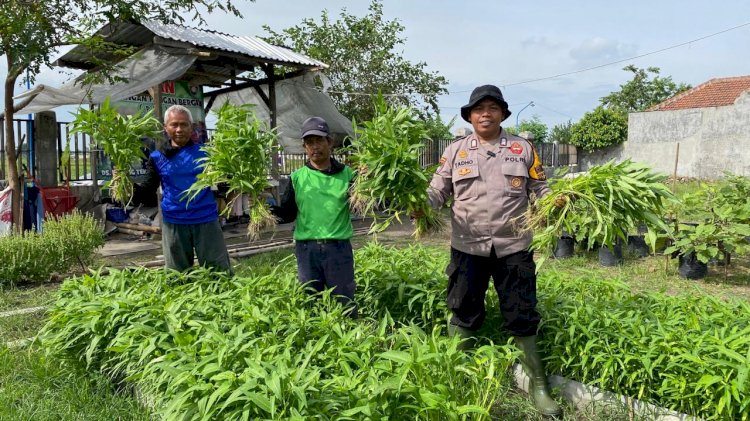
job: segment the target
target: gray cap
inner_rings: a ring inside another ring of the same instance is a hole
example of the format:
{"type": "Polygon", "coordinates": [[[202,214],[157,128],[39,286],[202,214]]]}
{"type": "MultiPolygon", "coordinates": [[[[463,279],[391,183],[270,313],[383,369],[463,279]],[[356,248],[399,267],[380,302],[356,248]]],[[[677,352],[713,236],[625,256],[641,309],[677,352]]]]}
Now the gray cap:
{"type": "Polygon", "coordinates": [[[325,137],[329,136],[330,132],[327,122],[321,117],[311,117],[304,121],[302,128],[302,137],[303,139],[308,136],[315,135],[325,137]]]}

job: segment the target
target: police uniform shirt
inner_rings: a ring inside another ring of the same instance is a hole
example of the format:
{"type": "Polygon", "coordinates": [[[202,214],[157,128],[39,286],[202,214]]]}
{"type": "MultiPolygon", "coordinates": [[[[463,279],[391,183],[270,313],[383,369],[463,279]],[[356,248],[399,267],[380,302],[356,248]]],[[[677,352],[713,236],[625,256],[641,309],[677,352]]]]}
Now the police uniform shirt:
{"type": "Polygon", "coordinates": [[[453,196],[452,217],[452,247],[465,253],[489,257],[493,245],[498,258],[527,249],[531,243],[532,233],[519,233],[519,228],[524,222],[513,220],[524,214],[529,204],[529,193],[534,192],[539,199],[550,192],[538,155],[530,142],[520,137],[508,134],[505,130],[501,130],[499,143],[493,146],[482,145],[475,134],[456,140],[445,149],[428,191],[431,206],[437,209],[443,206],[449,197],[453,196]]]}

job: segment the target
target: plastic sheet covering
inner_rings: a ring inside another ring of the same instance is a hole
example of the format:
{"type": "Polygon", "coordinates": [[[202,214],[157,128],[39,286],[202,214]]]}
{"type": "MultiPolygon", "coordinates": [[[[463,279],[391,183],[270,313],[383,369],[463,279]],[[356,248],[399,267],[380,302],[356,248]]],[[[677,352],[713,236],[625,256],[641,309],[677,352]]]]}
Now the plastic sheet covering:
{"type": "Polygon", "coordinates": [[[0,192],[0,236],[5,236],[10,234],[12,225],[12,209],[11,207],[12,191],[11,187],[8,187],[1,191],[0,192]]]}
{"type": "Polygon", "coordinates": [[[145,92],[149,88],[167,80],[173,80],[183,75],[191,66],[196,59],[194,55],[177,54],[158,46],[151,46],[139,51],[118,64],[112,75],[124,78],[128,81],[112,84],[106,83],[82,86],[74,81],[59,88],[42,85],[18,95],[14,98],[17,102],[21,102],[30,96],[34,96],[33,100],[15,114],[27,114],[45,111],[64,105],[93,104],[101,104],[108,95],[114,101],[145,92]]]}
{"type": "MultiPolygon", "coordinates": [[[[323,91],[331,84],[321,72],[308,72],[301,76],[276,82],[277,122],[277,128],[279,135],[279,141],[286,153],[304,153],[301,138],[301,128],[303,121],[312,116],[318,116],[324,118],[328,124],[329,128],[336,139],[340,140],[347,135],[353,135],[352,122],[338,111],[328,94],[323,91]],[[322,89],[314,84],[317,77],[323,85],[322,89]]],[[[227,101],[234,105],[247,104],[255,104],[255,114],[261,121],[270,122],[269,110],[254,87],[241,90],[219,95],[212,107],[214,111],[227,101]]],[[[268,85],[260,85],[263,92],[268,96],[268,85]]]]}

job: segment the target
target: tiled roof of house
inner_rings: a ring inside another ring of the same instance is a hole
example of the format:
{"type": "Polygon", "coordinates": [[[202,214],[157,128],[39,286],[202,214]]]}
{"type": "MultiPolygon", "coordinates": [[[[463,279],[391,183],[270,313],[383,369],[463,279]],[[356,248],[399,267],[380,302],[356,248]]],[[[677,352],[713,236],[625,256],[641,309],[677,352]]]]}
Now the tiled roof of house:
{"type": "Polygon", "coordinates": [[[721,78],[715,78],[664,101],[648,109],[647,111],[658,111],[713,107],[732,105],[743,92],[750,90],[750,76],[745,76],[721,78]]]}

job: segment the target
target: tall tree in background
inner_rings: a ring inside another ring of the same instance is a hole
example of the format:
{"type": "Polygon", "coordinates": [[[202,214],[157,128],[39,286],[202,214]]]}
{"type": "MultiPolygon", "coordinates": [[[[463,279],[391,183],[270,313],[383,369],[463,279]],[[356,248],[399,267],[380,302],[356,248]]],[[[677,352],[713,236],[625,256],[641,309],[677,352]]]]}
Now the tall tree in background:
{"type": "Polygon", "coordinates": [[[673,96],[691,88],[691,86],[683,83],[677,84],[673,82],[671,77],[659,77],[660,69],[656,67],[650,67],[646,69],[640,69],[631,64],[622,69],[633,73],[633,79],[620,86],[621,89],[601,98],[600,102],[604,107],[627,113],[643,111],[673,96]]]}
{"type": "Polygon", "coordinates": [[[562,123],[554,126],[551,131],[549,137],[551,142],[555,142],[561,144],[570,144],[572,124],[570,120],[565,123],[562,123]]]}
{"type": "Polygon", "coordinates": [[[523,132],[530,132],[534,138],[528,140],[533,140],[534,143],[543,143],[547,140],[548,132],[547,126],[543,123],[538,115],[534,115],[530,120],[521,120],[517,128],[514,126],[503,127],[507,132],[514,135],[518,135],[523,132]]]}
{"type": "Polygon", "coordinates": [[[588,152],[622,143],[627,140],[628,118],[628,113],[644,111],[653,106],[692,87],[686,84],[676,84],[671,77],[659,77],[660,68],[654,67],[641,69],[629,64],[623,70],[633,73],[633,79],[620,86],[620,90],[612,92],[608,95],[600,98],[601,105],[592,111],[585,114],[583,118],[570,129],[571,136],[570,143],[588,152]]]}
{"type": "Polygon", "coordinates": [[[7,64],[7,73],[4,83],[4,112],[6,177],[13,190],[12,203],[13,220],[16,227],[20,227],[20,193],[21,187],[16,160],[17,154],[12,119],[14,112],[13,98],[15,85],[25,72],[32,81],[44,65],[49,65],[56,48],[66,44],[84,44],[94,51],[116,51],[119,47],[106,43],[100,38],[89,36],[106,22],[118,20],[131,20],[138,21],[146,19],[157,20],[163,23],[181,23],[190,18],[204,23],[200,13],[204,11],[210,13],[218,10],[241,16],[231,0],[22,0],[2,0],[0,11],[0,45],[7,64]]]}
{"type": "Polygon", "coordinates": [[[437,96],[446,93],[447,80],[436,72],[427,72],[425,62],[413,63],[403,58],[398,48],[406,42],[401,35],[405,27],[397,20],[384,20],[382,0],[373,0],[369,7],[369,13],[361,18],[350,14],[343,8],[337,21],[332,21],[326,9],[322,12],[319,22],[309,18],[303,20],[299,25],[276,32],[265,24],[264,28],[270,35],[265,41],[279,45],[285,45],[293,50],[309,56],[330,65],[326,72],[333,85],[329,94],[341,113],[357,121],[370,120],[375,112],[370,94],[382,93],[389,102],[405,105],[414,105],[426,116],[433,116],[438,114],[437,96]]]}

